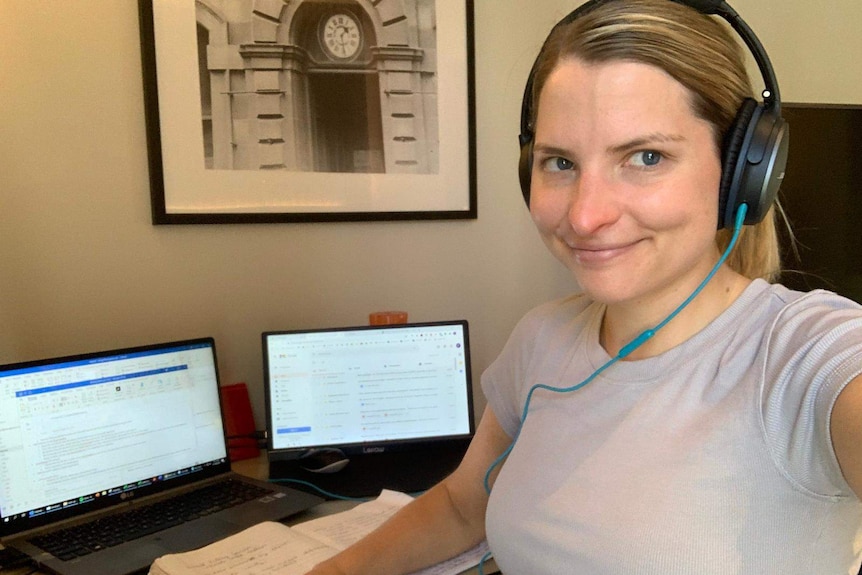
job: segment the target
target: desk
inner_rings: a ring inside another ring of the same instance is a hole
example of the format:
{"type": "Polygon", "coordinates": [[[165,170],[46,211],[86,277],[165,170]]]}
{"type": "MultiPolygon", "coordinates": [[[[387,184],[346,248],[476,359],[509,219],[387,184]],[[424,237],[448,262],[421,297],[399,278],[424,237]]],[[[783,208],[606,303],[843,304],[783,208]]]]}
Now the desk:
{"type": "MultiPolygon", "coordinates": [[[[290,518],[287,524],[293,524],[347,510],[356,505],[355,501],[335,500],[322,503],[308,510],[290,518]]],[[[233,470],[244,475],[260,479],[268,479],[268,463],[265,452],[258,457],[232,463],[233,470]]],[[[50,575],[43,571],[32,571],[30,566],[15,570],[6,570],[0,571],[1,575],[50,575]]],[[[492,560],[486,563],[485,570],[486,574],[498,573],[496,565],[492,560]]],[[[478,575],[478,568],[473,568],[466,571],[461,575],[478,575]]]]}

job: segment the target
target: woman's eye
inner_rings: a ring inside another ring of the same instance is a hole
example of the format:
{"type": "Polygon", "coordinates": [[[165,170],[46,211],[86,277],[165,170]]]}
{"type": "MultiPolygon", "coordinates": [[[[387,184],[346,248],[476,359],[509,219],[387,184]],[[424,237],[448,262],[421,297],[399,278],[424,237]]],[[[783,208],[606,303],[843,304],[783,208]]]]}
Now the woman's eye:
{"type": "Polygon", "coordinates": [[[640,151],[632,155],[630,161],[631,164],[637,167],[650,167],[659,164],[662,159],[662,153],[652,150],[646,150],[644,151],[640,151]]]}
{"type": "Polygon", "coordinates": [[[544,170],[553,172],[571,170],[573,167],[573,163],[565,158],[559,157],[552,157],[543,161],[544,170]]]}

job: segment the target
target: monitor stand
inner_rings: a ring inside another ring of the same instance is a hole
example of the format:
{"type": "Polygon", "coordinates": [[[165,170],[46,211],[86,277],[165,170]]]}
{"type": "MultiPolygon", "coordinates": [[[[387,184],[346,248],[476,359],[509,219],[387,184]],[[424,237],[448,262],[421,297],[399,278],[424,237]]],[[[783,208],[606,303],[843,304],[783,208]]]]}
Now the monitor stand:
{"type": "Polygon", "coordinates": [[[344,497],[377,497],[383,488],[413,494],[427,490],[450,474],[458,466],[469,444],[469,439],[448,441],[440,444],[380,453],[349,455],[349,461],[338,470],[331,472],[313,472],[308,470],[309,464],[300,459],[274,460],[270,456],[269,469],[269,479],[275,481],[284,481],[294,487],[334,499],[344,497]],[[312,484],[316,489],[304,483],[312,484]]]}

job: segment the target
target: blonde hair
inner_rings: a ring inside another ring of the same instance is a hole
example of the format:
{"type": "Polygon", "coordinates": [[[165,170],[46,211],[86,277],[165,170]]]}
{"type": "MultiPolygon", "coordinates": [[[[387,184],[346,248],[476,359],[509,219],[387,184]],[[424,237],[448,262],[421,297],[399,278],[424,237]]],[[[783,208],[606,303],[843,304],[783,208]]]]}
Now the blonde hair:
{"type": "MultiPolygon", "coordinates": [[[[732,33],[720,20],[702,14],[694,9],[671,0],[606,0],[597,4],[570,22],[556,27],[546,41],[534,67],[530,116],[533,126],[542,89],[548,77],[562,59],[576,58],[588,63],[598,63],[619,60],[639,62],[660,68],[683,85],[690,92],[693,114],[712,124],[717,154],[721,154],[728,133],[744,100],[752,96],[753,90],[745,68],[744,52],[732,33]]],[[[750,278],[776,279],[781,270],[780,252],[776,224],[776,207],[772,207],[760,224],[742,227],[737,245],[727,259],[727,264],[738,273],[750,278]]],[[[719,230],[716,235],[717,246],[722,251],[728,246],[732,230],[719,230]]]]}

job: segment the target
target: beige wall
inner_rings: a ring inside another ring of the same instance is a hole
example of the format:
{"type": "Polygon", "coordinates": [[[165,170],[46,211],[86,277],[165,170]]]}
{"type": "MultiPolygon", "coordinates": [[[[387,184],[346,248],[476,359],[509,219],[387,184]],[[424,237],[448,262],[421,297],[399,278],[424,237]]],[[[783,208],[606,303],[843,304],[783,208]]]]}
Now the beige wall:
{"type": "MultiPolygon", "coordinates": [[[[369,311],[391,308],[408,310],[413,321],[465,318],[471,322],[475,379],[500,350],[513,324],[532,305],[575,289],[568,276],[545,252],[524,209],[516,182],[517,120],[523,82],[536,51],[550,26],[576,4],[565,0],[476,0],[476,30],[479,220],[472,221],[155,227],[151,225],[142,96],[137,8],[135,0],[92,0],[60,1],[0,0],[0,273],[0,363],[208,334],[217,338],[223,382],[248,381],[259,426],[263,408],[260,341],[262,330],[365,323],[369,311]]],[[[828,0],[814,13],[803,0],[735,0],[735,7],[761,36],[776,65],[785,101],[862,102],[862,74],[856,61],[862,54],[862,1],[828,0]]]]}

